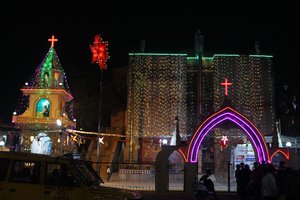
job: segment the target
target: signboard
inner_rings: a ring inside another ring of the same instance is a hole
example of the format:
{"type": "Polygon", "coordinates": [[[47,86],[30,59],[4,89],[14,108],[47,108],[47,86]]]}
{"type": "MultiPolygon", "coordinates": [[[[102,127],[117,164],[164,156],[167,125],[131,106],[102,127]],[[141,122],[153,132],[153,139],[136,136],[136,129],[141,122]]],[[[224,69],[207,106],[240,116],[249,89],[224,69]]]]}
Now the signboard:
{"type": "Polygon", "coordinates": [[[237,144],[234,150],[234,164],[240,164],[242,162],[249,165],[251,170],[251,168],[252,166],[255,161],[255,153],[252,147],[251,143],[248,143],[244,144],[237,144]]]}

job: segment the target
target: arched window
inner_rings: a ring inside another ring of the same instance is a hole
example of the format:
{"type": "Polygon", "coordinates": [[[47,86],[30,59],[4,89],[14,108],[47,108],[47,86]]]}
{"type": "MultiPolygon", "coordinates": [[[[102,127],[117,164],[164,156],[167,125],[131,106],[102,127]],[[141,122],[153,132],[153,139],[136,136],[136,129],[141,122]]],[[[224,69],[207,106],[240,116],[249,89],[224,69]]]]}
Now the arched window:
{"type": "Polygon", "coordinates": [[[50,103],[47,99],[43,98],[39,100],[36,105],[36,112],[37,116],[45,117],[49,117],[50,107],[50,103]]]}

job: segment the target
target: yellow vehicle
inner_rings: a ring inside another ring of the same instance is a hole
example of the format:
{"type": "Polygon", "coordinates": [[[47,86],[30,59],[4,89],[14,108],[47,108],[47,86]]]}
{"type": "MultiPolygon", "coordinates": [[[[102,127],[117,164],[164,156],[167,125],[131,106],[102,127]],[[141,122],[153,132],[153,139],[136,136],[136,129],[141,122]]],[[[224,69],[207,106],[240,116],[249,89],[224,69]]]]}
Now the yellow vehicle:
{"type": "Polygon", "coordinates": [[[100,184],[102,180],[92,168],[89,162],[75,159],[69,156],[54,157],[38,154],[15,152],[0,152],[0,200],[18,200],[22,199],[39,200],[92,200],[96,199],[101,200],[109,200],[118,199],[122,200],[137,199],[144,199],[139,191],[133,191],[124,189],[105,187],[101,186],[100,184]]]}

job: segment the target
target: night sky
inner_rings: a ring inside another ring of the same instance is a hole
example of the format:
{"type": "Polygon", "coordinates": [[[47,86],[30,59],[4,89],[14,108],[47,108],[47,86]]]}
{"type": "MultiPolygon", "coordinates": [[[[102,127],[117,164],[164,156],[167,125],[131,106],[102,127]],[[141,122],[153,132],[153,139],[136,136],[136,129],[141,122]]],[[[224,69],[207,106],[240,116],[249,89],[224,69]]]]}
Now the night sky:
{"type": "MultiPolygon", "coordinates": [[[[205,39],[204,46],[205,52],[214,54],[219,53],[255,54],[254,42],[258,40],[261,44],[261,53],[274,55],[274,75],[276,87],[286,80],[297,89],[300,85],[300,64],[299,54],[300,36],[300,19],[289,17],[269,17],[265,18],[259,17],[254,18],[237,16],[163,16],[107,16],[104,21],[89,17],[74,17],[70,16],[64,17],[26,17],[5,22],[2,26],[0,34],[1,38],[1,78],[0,119],[10,124],[12,114],[18,104],[18,100],[21,96],[20,90],[25,82],[29,81],[34,72],[35,68],[39,66],[51,46],[48,40],[53,33],[58,40],[55,44],[55,48],[66,74],[71,91],[77,89],[72,87],[81,80],[72,79],[74,71],[91,71],[98,72],[97,65],[91,63],[91,55],[89,46],[93,41],[94,35],[101,33],[104,39],[109,42],[109,53],[108,68],[105,73],[110,74],[113,69],[127,64],[128,58],[128,52],[133,51],[138,48],[140,39],[146,40],[146,52],[176,52],[180,53],[194,48],[194,34],[200,28],[205,39]]],[[[94,73],[95,79],[98,78],[99,73],[94,73]]],[[[91,84],[96,83],[91,80],[91,84]]],[[[109,79],[113,77],[105,77],[109,79]]]]}

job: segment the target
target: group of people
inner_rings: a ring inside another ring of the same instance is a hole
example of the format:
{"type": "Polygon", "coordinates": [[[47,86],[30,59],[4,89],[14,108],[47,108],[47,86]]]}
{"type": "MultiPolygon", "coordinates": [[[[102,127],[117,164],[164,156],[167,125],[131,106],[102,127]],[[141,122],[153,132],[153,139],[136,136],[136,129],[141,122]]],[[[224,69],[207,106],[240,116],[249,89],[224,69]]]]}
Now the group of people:
{"type": "Polygon", "coordinates": [[[262,163],[254,162],[252,171],[249,166],[249,165],[242,163],[236,165],[235,175],[237,186],[237,192],[241,199],[244,200],[252,199],[257,200],[269,200],[286,199],[284,200],[292,199],[295,194],[292,190],[296,184],[293,185],[291,175],[292,177],[292,168],[284,168],[284,162],[281,162],[281,165],[276,169],[272,164],[268,163],[262,163]]]}

